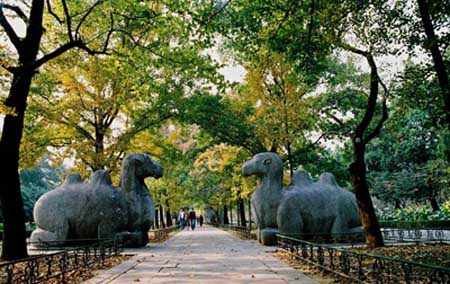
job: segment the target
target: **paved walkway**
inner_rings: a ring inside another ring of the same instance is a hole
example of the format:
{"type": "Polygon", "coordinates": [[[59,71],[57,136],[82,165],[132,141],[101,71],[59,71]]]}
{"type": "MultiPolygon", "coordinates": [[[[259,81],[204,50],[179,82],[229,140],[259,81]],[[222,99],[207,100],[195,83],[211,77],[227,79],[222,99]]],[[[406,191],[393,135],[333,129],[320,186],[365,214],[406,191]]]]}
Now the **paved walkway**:
{"type": "Polygon", "coordinates": [[[139,250],[129,251],[138,254],[131,259],[113,268],[84,283],[87,284],[105,284],[144,283],[148,284],[175,283],[262,283],[284,284],[288,283],[305,284],[317,283],[290,267],[282,261],[272,256],[274,248],[261,246],[256,241],[242,240],[224,231],[209,227],[204,227],[191,231],[183,231],[162,244],[152,244],[148,247],[139,250]]]}

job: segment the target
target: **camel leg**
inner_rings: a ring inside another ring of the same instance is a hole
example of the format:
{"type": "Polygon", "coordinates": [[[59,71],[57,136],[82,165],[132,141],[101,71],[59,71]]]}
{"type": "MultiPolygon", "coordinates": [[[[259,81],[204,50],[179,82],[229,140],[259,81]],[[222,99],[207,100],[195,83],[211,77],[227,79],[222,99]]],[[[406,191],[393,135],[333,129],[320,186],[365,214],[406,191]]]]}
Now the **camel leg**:
{"type": "Polygon", "coordinates": [[[118,230],[117,230],[116,226],[112,225],[111,222],[100,222],[100,223],[97,228],[97,237],[100,239],[113,239],[115,236],[118,230]]]}
{"type": "Polygon", "coordinates": [[[261,243],[261,231],[258,227],[256,230],[256,237],[258,242],[261,243]]]}
{"type": "Polygon", "coordinates": [[[62,245],[66,241],[68,236],[69,226],[68,222],[65,218],[57,221],[53,224],[49,230],[46,230],[38,227],[37,229],[32,232],[30,239],[32,243],[36,243],[37,246],[41,243],[47,246],[58,245],[62,245]]]}
{"type": "Polygon", "coordinates": [[[265,228],[260,231],[260,243],[263,245],[268,246],[272,246],[277,245],[277,239],[276,234],[280,233],[278,232],[280,231],[276,228],[265,228]]]}
{"type": "Polygon", "coordinates": [[[299,237],[306,232],[304,230],[304,222],[301,214],[296,206],[296,204],[291,202],[292,203],[287,203],[280,207],[277,213],[277,222],[280,233],[294,237],[299,237]]]}
{"type": "Polygon", "coordinates": [[[346,219],[340,216],[337,216],[334,221],[331,230],[331,234],[332,238],[339,242],[346,242],[351,240],[352,236],[351,231],[346,224],[347,223],[343,221],[346,219]]]}

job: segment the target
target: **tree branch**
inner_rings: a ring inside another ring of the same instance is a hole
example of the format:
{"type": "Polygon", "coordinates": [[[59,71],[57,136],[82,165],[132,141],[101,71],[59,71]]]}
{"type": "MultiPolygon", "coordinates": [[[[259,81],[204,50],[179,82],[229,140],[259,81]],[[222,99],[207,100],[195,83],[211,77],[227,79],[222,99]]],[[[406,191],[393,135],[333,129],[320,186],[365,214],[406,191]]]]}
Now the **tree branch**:
{"type": "Polygon", "coordinates": [[[79,47],[84,44],[79,40],[75,41],[70,41],[64,44],[48,54],[47,54],[36,60],[32,66],[35,69],[39,68],[42,65],[51,60],[55,58],[74,47],[79,47]]]}
{"type": "Polygon", "coordinates": [[[384,123],[387,120],[388,116],[388,111],[387,107],[386,98],[384,98],[382,104],[382,116],[379,121],[377,125],[373,131],[364,139],[364,143],[366,144],[368,143],[379,134],[384,123]]]}
{"type": "Polygon", "coordinates": [[[69,40],[69,42],[73,42],[74,40],[72,32],[72,25],[71,18],[67,5],[66,0],[61,0],[65,17],[65,21],[66,23],[69,40]]]}
{"type": "Polygon", "coordinates": [[[20,7],[12,5],[7,4],[3,4],[3,7],[12,11],[16,13],[15,14],[27,24],[29,23],[29,20],[25,13],[20,9],[20,7]]]}
{"type": "Polygon", "coordinates": [[[382,103],[382,116],[374,130],[365,138],[365,144],[369,143],[372,139],[379,135],[379,134],[384,123],[388,118],[387,97],[388,99],[389,94],[389,90],[388,89],[382,80],[379,78],[378,80],[381,86],[383,87],[384,91],[384,95],[382,103]]]}
{"type": "Polygon", "coordinates": [[[75,30],[75,38],[79,39],[79,31],[82,25],[89,15],[95,8],[95,7],[104,2],[104,0],[100,0],[100,1],[95,2],[85,13],[80,20],[75,30]]]}
{"type": "Polygon", "coordinates": [[[326,110],[321,112],[326,115],[326,116],[330,118],[334,121],[340,125],[338,126],[345,127],[345,123],[340,119],[331,113],[330,113],[326,110]]]}
{"type": "Polygon", "coordinates": [[[88,47],[86,43],[81,41],[80,40],[81,44],[78,46],[77,47],[85,51],[89,54],[91,55],[102,54],[108,54],[107,51],[109,44],[110,39],[113,32],[115,31],[114,26],[114,18],[112,13],[110,13],[110,27],[107,33],[107,34],[102,50],[94,50],[88,47]]]}
{"type": "Polygon", "coordinates": [[[0,2],[0,25],[2,26],[6,33],[9,39],[15,48],[18,52],[20,54],[22,50],[22,43],[20,38],[19,38],[14,30],[6,18],[3,12],[4,4],[0,2]]]}
{"type": "Polygon", "coordinates": [[[51,7],[50,0],[47,0],[47,9],[50,15],[51,15],[56,19],[59,24],[63,24],[64,22],[52,9],[51,7]]]}

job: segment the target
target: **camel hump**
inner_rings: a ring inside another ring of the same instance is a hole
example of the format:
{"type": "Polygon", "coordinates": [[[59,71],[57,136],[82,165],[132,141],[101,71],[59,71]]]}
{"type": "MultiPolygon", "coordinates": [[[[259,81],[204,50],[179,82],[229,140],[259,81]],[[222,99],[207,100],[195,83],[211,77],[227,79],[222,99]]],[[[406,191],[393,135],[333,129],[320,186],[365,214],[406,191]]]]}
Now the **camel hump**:
{"type": "Polygon", "coordinates": [[[319,182],[322,183],[338,187],[335,176],[331,173],[327,172],[323,173],[322,173],[319,178],[319,182]]]}
{"type": "Polygon", "coordinates": [[[71,185],[75,184],[82,183],[82,179],[80,174],[78,173],[72,173],[67,176],[63,184],[62,188],[67,188],[65,187],[71,185]]]}
{"type": "Polygon", "coordinates": [[[312,184],[313,182],[308,172],[304,170],[297,170],[294,174],[292,178],[291,183],[290,185],[301,186],[308,186],[312,184]]]}
{"type": "Polygon", "coordinates": [[[98,170],[92,174],[89,179],[88,183],[92,185],[92,188],[96,188],[100,186],[112,186],[112,181],[108,171],[104,170],[98,170]]]}

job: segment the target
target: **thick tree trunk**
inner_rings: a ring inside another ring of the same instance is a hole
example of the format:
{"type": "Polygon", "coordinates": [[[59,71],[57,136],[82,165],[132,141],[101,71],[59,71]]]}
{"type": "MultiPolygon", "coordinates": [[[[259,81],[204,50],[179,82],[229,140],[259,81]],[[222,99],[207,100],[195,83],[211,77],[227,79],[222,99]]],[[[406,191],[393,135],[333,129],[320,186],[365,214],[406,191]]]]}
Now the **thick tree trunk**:
{"type": "MultiPolygon", "coordinates": [[[[432,22],[430,13],[428,0],[418,0],[419,11],[422,22],[427,39],[425,47],[430,50],[433,60],[434,64],[434,68],[436,72],[440,87],[444,103],[444,108],[446,116],[447,129],[448,129],[450,134],[450,84],[447,70],[446,70],[442,55],[439,49],[438,40],[435,34],[434,27],[432,22]]],[[[448,151],[446,160],[450,162],[450,151],[448,151]]]]}
{"type": "MultiPolygon", "coordinates": [[[[44,2],[35,0],[32,3],[29,19],[29,23],[26,32],[26,37],[22,40],[18,39],[14,32],[8,35],[18,52],[19,64],[18,68],[14,72],[9,95],[4,104],[9,107],[13,108],[16,114],[15,116],[7,115],[4,120],[3,129],[0,144],[0,156],[2,159],[3,169],[0,173],[0,200],[2,204],[2,209],[4,217],[4,238],[2,246],[2,258],[8,260],[19,259],[28,256],[26,244],[25,216],[23,208],[23,203],[21,192],[19,174],[19,151],[24,124],[24,118],[28,95],[35,70],[31,66],[36,60],[43,32],[42,21],[44,2]]],[[[5,29],[5,23],[7,20],[3,18],[1,24],[5,29]]]]}
{"type": "Polygon", "coordinates": [[[224,205],[223,208],[223,224],[228,224],[226,225],[230,224],[228,216],[228,209],[226,205],[224,205]]]}
{"type": "Polygon", "coordinates": [[[0,173],[0,197],[4,219],[4,230],[2,256],[4,260],[17,259],[27,257],[25,221],[25,215],[23,209],[23,201],[20,187],[19,170],[19,151],[24,123],[24,117],[27,98],[33,75],[31,72],[27,73],[23,73],[14,75],[9,96],[4,104],[16,110],[16,116],[7,115],[4,120],[3,130],[0,143],[0,156],[2,157],[3,169],[0,173]]]}
{"type": "Polygon", "coordinates": [[[239,197],[238,203],[239,209],[239,213],[241,222],[241,226],[246,227],[246,223],[245,208],[244,200],[240,198],[239,197]]]}
{"type": "MultiPolygon", "coordinates": [[[[364,230],[367,243],[369,247],[380,247],[385,245],[383,239],[373,205],[369,192],[366,177],[366,165],[364,161],[365,149],[365,145],[361,142],[354,142],[354,160],[350,166],[349,169],[353,186],[355,193],[361,220],[364,230]]],[[[357,138],[353,140],[358,140],[358,136],[357,138]]]]}

